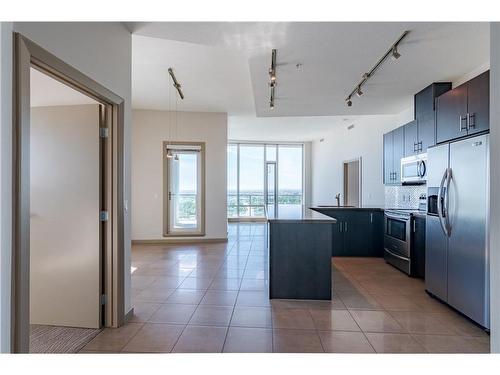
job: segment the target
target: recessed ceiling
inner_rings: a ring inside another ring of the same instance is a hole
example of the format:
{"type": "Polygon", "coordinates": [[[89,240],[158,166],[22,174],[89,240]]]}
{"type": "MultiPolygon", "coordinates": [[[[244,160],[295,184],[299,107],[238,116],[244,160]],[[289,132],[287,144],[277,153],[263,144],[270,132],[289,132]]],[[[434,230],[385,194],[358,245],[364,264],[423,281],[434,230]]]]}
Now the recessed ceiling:
{"type": "Polygon", "coordinates": [[[97,102],[91,98],[68,86],[45,74],[31,67],[30,72],[30,101],[31,107],[53,106],[74,105],[97,104],[97,102]]]}
{"type": "Polygon", "coordinates": [[[345,116],[395,114],[409,107],[415,93],[434,81],[453,81],[489,61],[489,23],[416,23],[366,22],[293,23],[177,22],[131,23],[127,25],[135,34],[133,38],[133,107],[163,109],[168,98],[166,69],[172,64],[190,100],[183,101],[181,110],[225,111],[230,115],[255,114],[260,117],[277,116],[345,116]],[[352,107],[346,107],[344,99],[365,72],[373,65],[404,30],[412,31],[398,48],[402,56],[396,61],[388,60],[364,88],[365,96],[354,98],[352,107]],[[277,49],[277,75],[278,83],[274,110],[269,109],[268,72],[272,47],[277,49]]]}

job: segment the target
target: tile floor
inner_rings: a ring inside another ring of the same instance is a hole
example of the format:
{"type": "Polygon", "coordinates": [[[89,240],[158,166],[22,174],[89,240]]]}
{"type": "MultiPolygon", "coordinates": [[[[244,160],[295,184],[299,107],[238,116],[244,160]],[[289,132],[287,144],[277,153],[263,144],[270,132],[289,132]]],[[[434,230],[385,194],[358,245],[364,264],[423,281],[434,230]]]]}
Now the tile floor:
{"type": "Polygon", "coordinates": [[[423,281],[410,278],[387,264],[381,258],[333,258],[333,301],[268,300],[268,256],[265,224],[240,223],[229,225],[229,240],[227,244],[149,246],[133,246],[132,264],[136,269],[132,276],[132,302],[135,314],[131,322],[118,329],[106,329],[83,348],[82,352],[178,353],[183,352],[319,352],[342,353],[489,353],[489,336],[476,326],[446,306],[425,294],[423,281]]]}

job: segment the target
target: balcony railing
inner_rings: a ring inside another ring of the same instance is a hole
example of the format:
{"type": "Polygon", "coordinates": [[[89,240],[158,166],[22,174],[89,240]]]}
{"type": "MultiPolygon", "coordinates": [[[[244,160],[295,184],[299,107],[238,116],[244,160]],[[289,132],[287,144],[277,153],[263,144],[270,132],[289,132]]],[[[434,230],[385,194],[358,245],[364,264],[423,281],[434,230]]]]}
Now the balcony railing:
{"type": "MultiPolygon", "coordinates": [[[[228,217],[265,217],[265,209],[264,194],[254,193],[239,193],[239,205],[238,202],[238,195],[234,193],[230,193],[228,196],[228,217]]],[[[277,198],[278,202],[278,206],[302,206],[302,194],[279,194],[277,198]]],[[[273,199],[274,197],[271,196],[268,204],[274,204],[273,199]]]]}

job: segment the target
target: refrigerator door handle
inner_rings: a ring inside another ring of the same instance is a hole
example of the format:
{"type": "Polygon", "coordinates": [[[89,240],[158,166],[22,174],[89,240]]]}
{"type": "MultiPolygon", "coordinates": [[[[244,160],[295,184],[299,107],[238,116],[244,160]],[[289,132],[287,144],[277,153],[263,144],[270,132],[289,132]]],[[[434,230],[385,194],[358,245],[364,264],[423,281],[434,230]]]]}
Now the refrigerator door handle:
{"type": "Polygon", "coordinates": [[[447,230],[447,235],[450,236],[451,234],[451,224],[449,208],[449,193],[450,185],[452,178],[452,169],[448,167],[447,172],[447,177],[445,195],[444,199],[445,203],[445,206],[444,211],[446,216],[445,217],[445,223],[447,230]]]}
{"type": "MultiPolygon", "coordinates": [[[[445,182],[448,178],[448,168],[447,168],[444,173],[441,180],[439,187],[437,201],[437,207],[439,222],[442,229],[445,235],[448,236],[448,232],[447,227],[443,219],[443,208],[442,199],[443,187],[445,182]]],[[[445,211],[445,215],[447,216],[447,214],[445,211]]]]}

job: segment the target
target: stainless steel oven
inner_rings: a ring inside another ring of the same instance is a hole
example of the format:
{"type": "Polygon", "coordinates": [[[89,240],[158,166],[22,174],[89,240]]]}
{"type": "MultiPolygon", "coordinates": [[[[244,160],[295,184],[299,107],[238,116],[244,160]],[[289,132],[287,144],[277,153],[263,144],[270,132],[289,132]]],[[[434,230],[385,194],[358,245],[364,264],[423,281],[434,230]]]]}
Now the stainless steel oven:
{"type": "Polygon", "coordinates": [[[427,153],[422,153],[422,154],[406,157],[401,159],[401,179],[402,183],[407,184],[422,184],[426,182],[427,174],[427,153]]]}
{"type": "Polygon", "coordinates": [[[410,212],[406,212],[402,210],[385,210],[384,251],[384,257],[387,262],[402,270],[402,271],[410,275],[411,240],[411,221],[412,217],[410,212]]]}

